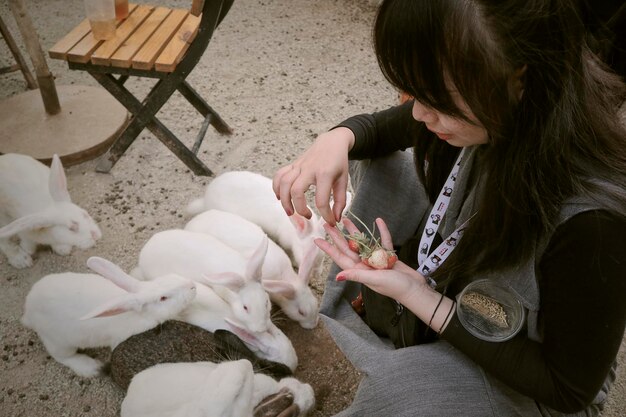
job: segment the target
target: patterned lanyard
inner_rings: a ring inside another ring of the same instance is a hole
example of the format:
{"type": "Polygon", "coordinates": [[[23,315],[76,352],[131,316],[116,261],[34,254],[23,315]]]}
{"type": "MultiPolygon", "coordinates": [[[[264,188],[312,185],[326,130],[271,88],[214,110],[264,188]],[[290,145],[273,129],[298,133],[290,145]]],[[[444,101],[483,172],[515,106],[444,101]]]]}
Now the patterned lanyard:
{"type": "Polygon", "coordinates": [[[425,276],[430,286],[434,288],[436,283],[429,275],[433,273],[447,258],[454,249],[458,241],[461,237],[471,217],[460,226],[429,255],[429,251],[437,231],[448,207],[460,167],[461,162],[466,149],[467,148],[463,148],[460,153],[433,207],[431,211],[422,235],[419,246],[418,259],[419,266],[416,270],[425,276]]]}

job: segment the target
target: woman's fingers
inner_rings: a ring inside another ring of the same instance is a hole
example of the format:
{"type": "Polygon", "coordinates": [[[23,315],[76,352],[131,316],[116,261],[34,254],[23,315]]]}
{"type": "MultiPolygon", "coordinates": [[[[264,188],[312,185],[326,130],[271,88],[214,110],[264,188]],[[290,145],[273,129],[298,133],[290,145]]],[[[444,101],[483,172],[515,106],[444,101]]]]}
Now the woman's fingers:
{"type": "Polygon", "coordinates": [[[289,164],[277,170],[272,179],[272,188],[276,196],[276,198],[280,200],[280,192],[281,182],[283,177],[286,173],[292,169],[290,164],[289,164]]]}
{"type": "Polygon", "coordinates": [[[275,176],[273,182],[273,188],[285,211],[289,216],[294,214],[294,208],[291,199],[291,187],[299,172],[291,163],[285,167],[280,169],[275,176]]]}
{"type": "Polygon", "coordinates": [[[308,219],[312,218],[312,213],[307,204],[306,193],[311,186],[316,184],[314,176],[304,175],[298,167],[298,175],[291,185],[290,192],[290,197],[296,212],[308,219]]]}
{"type": "MultiPolygon", "coordinates": [[[[391,235],[383,219],[378,217],[375,222],[379,232],[381,240],[381,244],[384,249],[393,250],[393,243],[391,235]]],[[[356,225],[348,218],[343,218],[342,223],[350,235],[360,232],[356,225]]]]}
{"type": "Polygon", "coordinates": [[[307,218],[311,218],[312,214],[306,203],[306,198],[305,193],[313,183],[313,178],[309,178],[303,174],[299,165],[294,163],[285,167],[278,171],[273,181],[273,188],[286,213],[290,216],[297,212],[307,218]]]}
{"type": "MultiPolygon", "coordinates": [[[[305,217],[311,219],[312,213],[307,203],[306,194],[311,186],[315,186],[315,203],[321,216],[331,225],[335,225],[336,220],[330,205],[331,190],[333,189],[333,179],[328,176],[323,177],[302,168],[300,164],[296,162],[279,169],[273,179],[272,186],[274,192],[288,215],[292,215],[296,212],[305,217]]],[[[345,202],[345,195],[343,199],[345,202]]]]}
{"type": "Polygon", "coordinates": [[[321,216],[331,225],[335,225],[346,205],[346,191],[348,183],[348,154],[354,143],[354,134],[350,129],[339,127],[319,135],[311,147],[304,152],[296,161],[278,170],[273,178],[272,187],[274,192],[288,215],[292,215],[295,211],[309,219],[312,215],[311,211],[306,202],[306,192],[312,185],[316,187],[315,204],[321,216]],[[332,193],[335,200],[331,207],[330,201],[332,193]]]}
{"type": "Polygon", "coordinates": [[[361,283],[376,292],[391,298],[397,299],[398,294],[401,294],[407,286],[402,278],[398,276],[396,272],[392,270],[370,270],[352,268],[354,269],[346,269],[340,272],[336,276],[336,281],[349,281],[361,283]]]}
{"type": "Polygon", "coordinates": [[[324,228],[326,232],[330,237],[336,247],[345,255],[352,259],[355,264],[361,261],[361,260],[358,254],[351,250],[347,241],[341,232],[335,227],[325,224],[324,228]]]}
{"type": "Polygon", "coordinates": [[[354,258],[341,250],[336,246],[332,244],[321,238],[314,239],[314,243],[323,251],[342,269],[347,269],[354,268],[356,264],[354,258]]]}
{"type": "Polygon", "coordinates": [[[364,273],[365,271],[359,270],[359,271],[351,269],[347,269],[340,272],[336,275],[336,281],[347,281],[345,280],[362,283],[366,285],[372,280],[364,273]]]}
{"type": "Polygon", "coordinates": [[[360,231],[354,223],[348,218],[342,218],[342,223],[348,233],[348,234],[352,235],[356,233],[360,233],[360,231]]]}
{"type": "Polygon", "coordinates": [[[333,198],[333,203],[332,212],[335,222],[340,221],[347,203],[347,202],[348,175],[341,175],[335,182],[332,188],[333,198]]]}
{"type": "Polygon", "coordinates": [[[393,244],[391,235],[386,225],[386,224],[382,218],[376,218],[375,222],[380,234],[381,240],[381,244],[384,249],[393,250],[393,244]]]}
{"type": "MultiPolygon", "coordinates": [[[[408,294],[413,293],[417,289],[426,285],[422,277],[416,273],[412,269],[405,272],[395,268],[387,270],[364,269],[357,267],[349,269],[345,269],[336,275],[336,281],[351,281],[361,283],[376,292],[399,301],[408,294]]],[[[396,265],[402,263],[397,261],[396,265]]]]}
{"type": "Polygon", "coordinates": [[[336,220],[330,205],[331,195],[331,191],[333,188],[333,178],[329,176],[318,176],[315,193],[315,204],[321,217],[328,223],[333,226],[336,224],[336,220]]]}

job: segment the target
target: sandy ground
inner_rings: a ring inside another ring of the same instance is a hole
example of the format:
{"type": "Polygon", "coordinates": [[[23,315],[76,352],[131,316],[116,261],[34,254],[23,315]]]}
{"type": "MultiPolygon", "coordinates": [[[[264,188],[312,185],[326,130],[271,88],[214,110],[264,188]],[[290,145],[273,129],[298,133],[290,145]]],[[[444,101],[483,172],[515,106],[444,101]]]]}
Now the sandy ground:
{"type": "MultiPolygon", "coordinates": [[[[372,53],[370,33],[374,10],[371,0],[236,0],[229,14],[218,30],[208,49],[188,80],[235,130],[234,136],[224,137],[210,129],[198,155],[217,173],[241,169],[256,171],[268,176],[306,149],[316,135],[348,116],[383,108],[397,101],[396,94],[381,77],[372,53]]],[[[195,176],[146,129],[108,175],[94,172],[95,160],[67,168],[70,191],[75,202],[87,209],[100,224],[105,237],[95,247],[63,258],[46,249],[40,251],[32,268],[17,271],[0,258],[0,416],[28,417],[92,416],[107,417],[118,415],[123,393],[106,375],[92,379],[79,378],[49,357],[35,334],[19,324],[23,301],[31,285],[46,274],[64,271],[86,272],[85,261],[89,256],[96,255],[112,259],[126,269],[132,268],[142,244],[156,231],[183,226],[185,220],[181,211],[188,201],[201,193],[209,178],[195,176]]],[[[292,339],[301,360],[296,376],[314,386],[318,404],[310,416],[321,417],[333,415],[349,403],[358,384],[359,376],[338,350],[321,324],[316,330],[304,330],[284,320],[280,325],[292,339]]],[[[49,48],[83,17],[82,0],[26,0],[44,51],[49,48]]],[[[160,119],[187,143],[191,143],[202,120],[182,97],[175,95],[159,114],[160,119]]],[[[98,85],[87,74],[68,70],[63,62],[48,59],[48,63],[58,85],[98,85]]],[[[604,417],[626,416],[626,377],[622,370],[604,417]]],[[[25,91],[25,83],[20,73],[0,75],[0,100],[25,91]]],[[[23,45],[5,0],[0,0],[0,12],[20,45],[23,45]]],[[[14,63],[5,44],[0,41],[0,67],[14,63]]],[[[147,92],[151,83],[130,81],[127,85],[138,95],[147,92]]],[[[151,2],[186,8],[192,1],[171,0],[151,2]]],[[[324,289],[321,275],[311,283],[318,296],[324,289]]],[[[94,352],[103,360],[107,360],[108,350],[94,352]]],[[[0,127],[0,139],[12,133],[0,127]]]]}

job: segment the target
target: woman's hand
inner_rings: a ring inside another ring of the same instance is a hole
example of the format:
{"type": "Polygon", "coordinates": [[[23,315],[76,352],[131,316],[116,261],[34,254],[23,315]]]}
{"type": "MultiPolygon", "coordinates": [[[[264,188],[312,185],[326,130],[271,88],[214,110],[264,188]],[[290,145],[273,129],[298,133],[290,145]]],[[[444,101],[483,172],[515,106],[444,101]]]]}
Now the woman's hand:
{"type": "MultiPolygon", "coordinates": [[[[423,276],[412,268],[400,261],[396,262],[392,269],[381,270],[373,269],[364,264],[358,254],[350,249],[347,241],[341,232],[335,227],[324,225],[325,229],[333,241],[334,245],[322,239],[314,240],[318,247],[331,257],[336,264],[343,270],[336,277],[337,281],[349,280],[362,283],[377,293],[387,296],[405,304],[405,300],[414,299],[422,292],[430,289],[423,276]]],[[[378,218],[376,224],[380,233],[382,246],[386,249],[393,249],[392,240],[388,229],[382,219],[378,218]]],[[[348,219],[344,219],[343,223],[348,233],[352,234],[358,231],[357,227],[348,219]]]]}
{"type": "Polygon", "coordinates": [[[348,153],[354,143],[355,137],[350,129],[340,127],[319,135],[313,145],[294,162],[278,170],[273,179],[273,190],[288,215],[294,215],[294,211],[310,219],[312,214],[306,203],[305,193],[311,185],[315,185],[315,204],[321,216],[331,225],[335,225],[341,216],[346,204],[346,194],[348,183],[348,153]],[[334,201],[332,209],[330,206],[331,192],[334,201]]]}

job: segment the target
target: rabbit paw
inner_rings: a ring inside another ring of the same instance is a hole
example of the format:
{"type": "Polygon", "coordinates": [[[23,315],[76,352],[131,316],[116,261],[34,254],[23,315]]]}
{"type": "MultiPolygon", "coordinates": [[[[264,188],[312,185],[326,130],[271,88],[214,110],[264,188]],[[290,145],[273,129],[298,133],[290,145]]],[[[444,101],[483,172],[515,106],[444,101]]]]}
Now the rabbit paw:
{"type": "Polygon", "coordinates": [[[20,248],[17,252],[7,257],[9,264],[18,269],[28,268],[33,265],[33,260],[31,256],[20,248]]]}
{"type": "Polygon", "coordinates": [[[59,360],[59,362],[67,366],[75,372],[78,376],[89,378],[97,376],[100,372],[102,366],[101,362],[86,355],[82,354],[77,354],[65,359],[59,360]]]}
{"type": "Polygon", "coordinates": [[[55,253],[59,255],[66,256],[70,254],[72,250],[72,246],[70,245],[66,245],[58,244],[56,245],[52,245],[52,249],[55,253]]]}
{"type": "Polygon", "coordinates": [[[278,392],[269,396],[264,398],[260,403],[256,405],[253,411],[253,417],[275,417],[284,415],[288,415],[286,410],[296,409],[295,417],[299,414],[299,410],[295,404],[293,404],[294,396],[292,392],[285,387],[278,392]]]}
{"type": "Polygon", "coordinates": [[[36,253],[38,244],[35,242],[29,240],[23,239],[21,239],[19,245],[19,246],[23,251],[32,256],[32,255],[36,253]]]}
{"type": "Polygon", "coordinates": [[[298,406],[302,413],[306,414],[310,410],[312,409],[315,404],[315,398],[313,389],[308,383],[303,383],[296,379],[291,377],[287,377],[280,380],[278,384],[280,388],[286,388],[294,394],[294,403],[298,406]]]}

